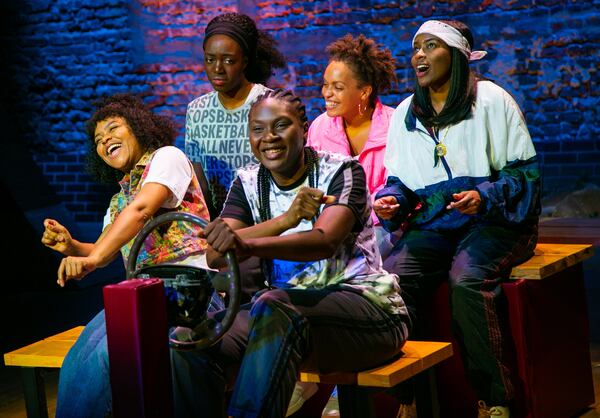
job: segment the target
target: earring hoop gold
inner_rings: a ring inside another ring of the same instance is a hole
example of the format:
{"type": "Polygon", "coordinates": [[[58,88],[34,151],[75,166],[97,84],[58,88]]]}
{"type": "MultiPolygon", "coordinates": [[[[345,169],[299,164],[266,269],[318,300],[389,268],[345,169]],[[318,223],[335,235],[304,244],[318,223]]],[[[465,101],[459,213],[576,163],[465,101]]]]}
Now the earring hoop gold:
{"type": "Polygon", "coordinates": [[[360,116],[363,116],[366,110],[366,103],[363,110],[362,103],[363,102],[359,102],[358,107],[358,111],[360,116]]]}

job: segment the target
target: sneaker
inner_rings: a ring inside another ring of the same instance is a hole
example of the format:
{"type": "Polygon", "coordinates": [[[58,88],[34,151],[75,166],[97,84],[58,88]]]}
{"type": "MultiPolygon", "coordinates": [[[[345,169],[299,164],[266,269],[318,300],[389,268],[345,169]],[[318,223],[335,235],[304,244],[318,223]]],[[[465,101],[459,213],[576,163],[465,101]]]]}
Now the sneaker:
{"type": "Polygon", "coordinates": [[[412,404],[400,404],[400,405],[396,418],[417,418],[416,402],[413,400],[412,404]]]}
{"type": "Polygon", "coordinates": [[[288,408],[285,416],[288,417],[298,411],[307,400],[315,394],[318,390],[318,386],[316,383],[306,382],[296,382],[288,408]]]}
{"type": "Polygon", "coordinates": [[[479,401],[478,406],[478,418],[494,418],[498,417],[503,418],[509,418],[510,416],[509,408],[505,406],[493,406],[488,408],[484,401],[479,401]]]}

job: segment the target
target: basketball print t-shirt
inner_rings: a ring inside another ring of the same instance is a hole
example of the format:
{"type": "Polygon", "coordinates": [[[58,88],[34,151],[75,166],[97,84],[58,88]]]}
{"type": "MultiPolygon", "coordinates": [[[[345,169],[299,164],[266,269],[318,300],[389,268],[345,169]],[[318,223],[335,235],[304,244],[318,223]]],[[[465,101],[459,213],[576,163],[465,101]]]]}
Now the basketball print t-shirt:
{"type": "Polygon", "coordinates": [[[186,115],[185,146],[185,153],[192,162],[198,162],[202,164],[210,187],[215,208],[220,212],[237,169],[256,161],[252,153],[248,137],[248,115],[251,106],[259,96],[269,89],[261,84],[255,84],[251,90],[243,105],[235,109],[229,110],[222,105],[215,91],[199,97],[189,103],[186,115]]]}

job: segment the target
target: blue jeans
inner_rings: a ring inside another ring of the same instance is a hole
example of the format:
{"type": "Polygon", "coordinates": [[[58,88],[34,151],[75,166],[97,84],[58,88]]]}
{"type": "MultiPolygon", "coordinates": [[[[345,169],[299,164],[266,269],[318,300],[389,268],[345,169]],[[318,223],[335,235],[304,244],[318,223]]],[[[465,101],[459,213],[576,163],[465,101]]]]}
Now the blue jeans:
{"type": "Polygon", "coordinates": [[[112,400],[109,376],[108,353],[104,309],[87,324],[80,336],[70,350],[64,360],[60,373],[57,402],[56,418],[90,418],[94,417],[103,418],[110,413],[112,400]]]}
{"type": "Polygon", "coordinates": [[[251,304],[243,305],[232,326],[221,341],[209,349],[200,351],[171,351],[175,406],[175,417],[180,418],[223,418],[230,416],[237,418],[279,418],[285,415],[300,368],[328,373],[336,371],[354,371],[374,367],[389,360],[399,353],[408,333],[405,317],[388,314],[359,294],[338,288],[331,289],[275,289],[266,291],[256,297],[251,304]],[[226,392],[233,389],[227,410],[226,392]]]}
{"type": "MultiPolygon", "coordinates": [[[[57,402],[56,418],[103,418],[110,414],[112,407],[112,395],[111,391],[106,330],[104,309],[87,324],[82,333],[70,350],[65,358],[60,372],[57,402]]],[[[222,299],[214,292],[208,311],[216,311],[224,308],[222,299]]]]}

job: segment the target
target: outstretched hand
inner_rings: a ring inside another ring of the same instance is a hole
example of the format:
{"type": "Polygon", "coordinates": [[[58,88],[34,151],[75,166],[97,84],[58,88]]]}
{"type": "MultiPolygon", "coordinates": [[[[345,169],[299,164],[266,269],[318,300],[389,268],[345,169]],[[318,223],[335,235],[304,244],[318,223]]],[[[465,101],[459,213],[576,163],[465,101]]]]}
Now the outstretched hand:
{"type": "Polygon", "coordinates": [[[325,193],[319,189],[307,187],[301,187],[294,200],[288,209],[284,214],[289,228],[295,228],[303,219],[310,220],[317,215],[319,209],[322,204],[331,204],[336,202],[336,196],[325,195],[325,193]]]}
{"type": "Polygon", "coordinates": [[[482,202],[481,197],[478,191],[474,190],[470,190],[452,194],[454,201],[447,205],[446,209],[457,209],[460,213],[468,215],[475,215],[479,212],[482,202]]]}
{"type": "Polygon", "coordinates": [[[249,248],[245,241],[221,218],[219,217],[207,225],[203,232],[203,236],[205,237],[208,244],[217,252],[222,255],[231,250],[235,251],[238,256],[248,255],[249,248]]]}
{"type": "Polygon", "coordinates": [[[62,260],[57,273],[58,277],[57,282],[61,287],[65,286],[66,281],[74,279],[78,280],[90,273],[98,267],[98,262],[92,257],[86,257],[68,256],[62,260]]]}
{"type": "Polygon", "coordinates": [[[396,198],[392,196],[385,196],[374,201],[373,205],[373,209],[378,217],[382,219],[387,220],[391,219],[398,211],[400,206],[396,198]]]}
{"type": "Polygon", "coordinates": [[[41,240],[44,245],[64,255],[69,255],[73,253],[74,247],[73,239],[69,231],[62,225],[53,219],[45,219],[43,223],[45,228],[41,240]]]}

